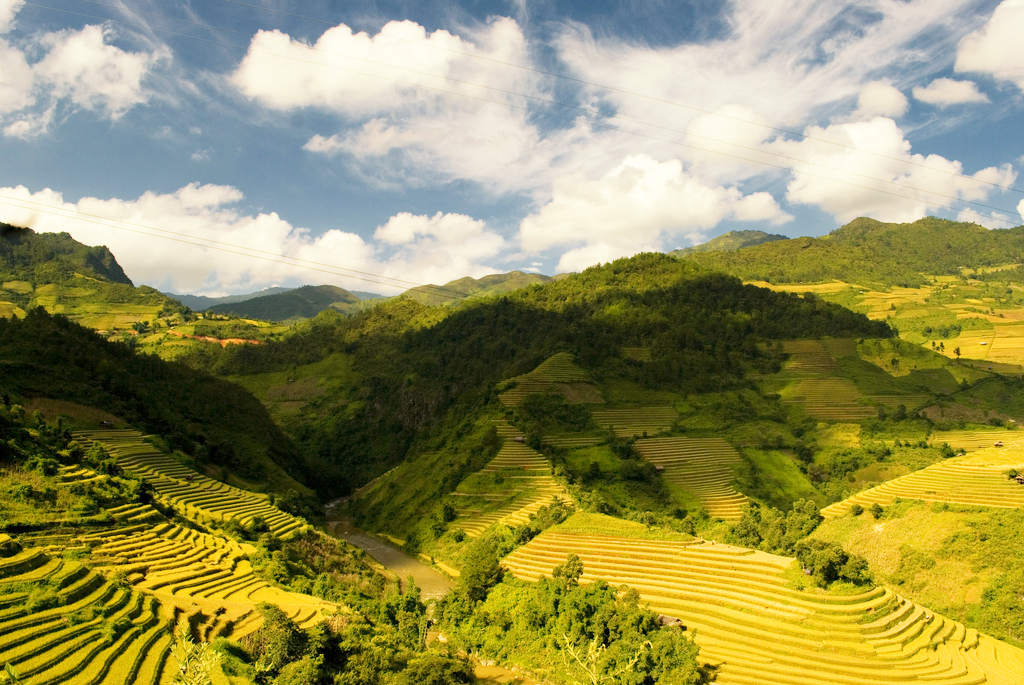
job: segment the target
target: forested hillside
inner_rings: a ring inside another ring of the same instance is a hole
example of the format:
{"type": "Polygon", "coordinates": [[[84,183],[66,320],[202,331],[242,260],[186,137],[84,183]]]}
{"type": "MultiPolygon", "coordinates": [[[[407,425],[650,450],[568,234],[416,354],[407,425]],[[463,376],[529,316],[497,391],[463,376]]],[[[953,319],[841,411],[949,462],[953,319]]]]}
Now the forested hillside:
{"type": "Polygon", "coordinates": [[[990,230],[975,224],[928,218],[909,224],[888,224],[866,218],[861,218],[820,238],[804,237],[788,240],[770,242],[733,252],[696,252],[685,255],[686,259],[707,268],[727,272],[749,281],[766,281],[772,283],[812,283],[835,280],[867,285],[916,287],[926,282],[925,275],[959,275],[961,267],[977,268],[1019,262],[1024,254],[1024,226],[1011,229],[990,230]]]}
{"type": "Polygon", "coordinates": [[[290,488],[307,491],[293,479],[306,479],[309,467],[295,446],[270,419],[264,407],[241,387],[177,364],[165,362],[156,357],[136,354],[128,345],[104,340],[101,336],[58,315],[54,316],[37,307],[22,318],[0,318],[0,391],[17,400],[39,397],[63,400],[104,410],[144,431],[162,436],[169,446],[195,457],[201,466],[222,467],[249,482],[284,491],[290,488]]]}
{"type": "Polygon", "coordinates": [[[748,373],[770,371],[782,358],[763,342],[801,337],[890,335],[887,326],[821,300],[770,292],[662,255],[648,254],[589,269],[582,274],[455,308],[432,308],[405,297],[390,301],[350,319],[327,314],[295,329],[283,342],[253,347],[196,350],[183,360],[199,368],[244,379],[247,374],[284,371],[338,354],[351,359],[351,375],[343,385],[310,399],[307,413],[294,416],[289,431],[328,477],[321,481],[336,493],[355,487],[402,461],[414,443],[427,443],[452,410],[454,416],[493,401],[496,382],[530,371],[554,352],[570,351],[586,369],[600,377],[616,376],[649,388],[668,388],[689,394],[743,387],[748,373]],[[650,349],[649,362],[622,358],[623,346],[650,349]]]}

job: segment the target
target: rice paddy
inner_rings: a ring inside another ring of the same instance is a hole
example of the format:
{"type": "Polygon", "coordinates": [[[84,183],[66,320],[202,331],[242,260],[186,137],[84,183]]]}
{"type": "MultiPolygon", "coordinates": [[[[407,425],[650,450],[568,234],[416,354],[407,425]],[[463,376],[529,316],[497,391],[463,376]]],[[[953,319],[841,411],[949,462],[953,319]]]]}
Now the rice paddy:
{"type": "Polygon", "coordinates": [[[496,456],[482,469],[462,482],[452,496],[455,500],[458,517],[452,526],[462,529],[469,537],[477,537],[493,524],[515,526],[528,522],[530,516],[542,507],[551,504],[554,499],[567,502],[572,500],[567,492],[551,475],[551,464],[544,456],[517,440],[523,437],[515,428],[502,421],[497,424],[499,433],[504,439],[503,445],[496,456]]]}
{"type": "Polygon", "coordinates": [[[267,496],[235,488],[200,474],[178,462],[149,443],[142,434],[131,429],[102,429],[91,431],[76,431],[75,438],[84,444],[100,442],[125,470],[144,478],[153,485],[157,498],[165,504],[198,521],[220,526],[232,519],[245,526],[258,518],[268,525],[271,533],[284,539],[300,533],[308,527],[305,522],[273,506],[267,496]]]}
{"type": "Polygon", "coordinates": [[[679,417],[678,413],[674,407],[666,406],[638,407],[596,410],[591,411],[594,420],[600,427],[613,429],[617,438],[638,437],[657,434],[670,429],[679,417]]]}
{"type": "Polygon", "coordinates": [[[499,398],[504,405],[511,407],[517,406],[527,395],[554,391],[563,393],[571,402],[594,404],[602,404],[604,400],[599,391],[592,383],[588,374],[576,364],[572,354],[562,352],[551,356],[531,372],[506,381],[504,385],[509,388],[499,394],[499,398]]]}
{"type": "Polygon", "coordinates": [[[508,556],[502,564],[518,578],[533,581],[550,574],[571,552],[580,556],[584,567],[583,582],[603,580],[614,586],[629,585],[658,613],[680,618],[701,649],[701,659],[718,668],[715,682],[724,685],[890,685],[901,682],[1014,684],[1024,679],[1024,652],[932,612],[880,586],[854,595],[834,595],[790,589],[784,576],[794,565],[793,559],[699,540],[688,542],[663,541],[547,531],[508,556]]]}
{"type": "Polygon", "coordinates": [[[92,685],[156,684],[170,681],[171,674],[167,666],[172,640],[173,613],[154,598],[110,580],[76,562],[50,557],[36,549],[27,549],[0,561],[0,663],[10,664],[25,681],[37,685],[56,685],[60,683],[88,683],[92,685]],[[45,602],[36,599],[42,591],[45,602]]]}
{"type": "Polygon", "coordinates": [[[886,482],[823,509],[821,514],[827,518],[843,516],[856,504],[866,508],[876,504],[886,506],[893,503],[897,498],[991,507],[1018,508],[1024,506],[1024,487],[1004,474],[1009,468],[1024,469],[1024,449],[1019,446],[1006,448],[981,448],[969,455],[951,458],[898,478],[886,482]]]}
{"type": "Polygon", "coordinates": [[[638,440],[635,444],[636,449],[645,460],[663,469],[662,474],[665,481],[688,491],[698,498],[711,516],[728,520],[739,520],[748,501],[746,496],[736,491],[732,484],[734,474],[733,467],[741,463],[740,456],[730,444],[721,438],[662,437],[638,440]]]}

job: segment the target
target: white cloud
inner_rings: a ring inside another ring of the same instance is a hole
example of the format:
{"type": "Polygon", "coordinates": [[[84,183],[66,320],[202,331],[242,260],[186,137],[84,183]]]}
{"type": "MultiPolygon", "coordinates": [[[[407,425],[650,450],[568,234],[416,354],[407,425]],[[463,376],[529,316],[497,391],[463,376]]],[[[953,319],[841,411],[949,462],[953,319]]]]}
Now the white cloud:
{"type": "Polygon", "coordinates": [[[947,78],[934,79],[927,87],[914,87],[913,94],[917,100],[943,108],[952,105],[960,104],[989,102],[988,97],[979,91],[976,84],[971,81],[959,81],[947,78]]]}
{"type": "Polygon", "coordinates": [[[24,0],[5,0],[0,3],[0,36],[10,31],[14,24],[16,15],[24,5],[24,0]]]}
{"type": "Polygon", "coordinates": [[[816,205],[843,223],[859,216],[868,216],[882,221],[909,222],[925,216],[929,210],[948,205],[955,200],[984,201],[992,190],[990,183],[1009,185],[1017,178],[1010,165],[984,169],[973,175],[978,181],[963,177],[962,164],[936,155],[912,154],[910,144],[892,119],[878,117],[869,121],[834,124],[826,128],[810,127],[805,132],[807,138],[800,141],[777,141],[769,147],[792,158],[803,160],[792,165],[796,175],[788,185],[787,198],[791,203],[816,205]],[[825,140],[838,142],[841,146],[827,144],[825,140]],[[916,191],[924,188],[931,192],[916,191]]]}
{"type": "Polygon", "coordinates": [[[374,235],[376,239],[393,246],[400,247],[408,252],[418,254],[442,252],[459,256],[472,260],[494,257],[506,246],[504,238],[486,229],[484,222],[462,214],[444,214],[438,211],[433,217],[400,213],[392,217],[385,225],[378,227],[374,235]]]}
{"type": "Polygon", "coordinates": [[[558,246],[583,245],[569,251],[559,264],[559,270],[591,264],[643,251],[660,249],[663,240],[678,235],[699,238],[702,231],[725,219],[781,222],[789,219],[769,194],[759,193],[744,197],[738,189],[712,185],[688,174],[677,159],[661,163],[646,155],[632,155],[600,178],[590,179],[581,174],[565,176],[555,180],[551,201],[521,222],[520,241],[526,252],[536,253],[558,246]]]}
{"type": "Polygon", "coordinates": [[[207,148],[203,149],[198,149],[192,153],[190,157],[191,161],[196,162],[206,162],[210,160],[212,151],[207,148]]]}
{"type": "Polygon", "coordinates": [[[966,36],[960,43],[956,58],[955,69],[959,72],[975,72],[989,74],[997,79],[1011,81],[1024,91],[1024,53],[1020,45],[1021,37],[1024,33],[1024,0],[1004,0],[996,9],[985,27],[966,36]]]}
{"type": "MultiPolygon", "coordinates": [[[[115,121],[133,107],[149,101],[150,95],[143,83],[156,64],[169,58],[170,53],[164,47],[148,52],[127,52],[111,44],[112,34],[100,26],[88,25],[79,30],[68,30],[36,35],[29,39],[29,48],[20,48],[0,38],[0,121],[7,136],[28,137],[48,131],[59,107],[93,111],[115,121]],[[43,56],[35,62],[29,62],[29,54],[39,54],[43,56]]],[[[22,2],[7,4],[0,12],[0,33],[9,28],[22,2]]]]}
{"type": "Polygon", "coordinates": [[[588,267],[609,262],[622,257],[629,257],[647,251],[658,251],[656,246],[634,246],[633,248],[624,250],[621,246],[600,242],[571,250],[563,254],[555,269],[555,273],[570,273],[582,271],[588,267]]]}
{"type": "Polygon", "coordinates": [[[897,118],[905,113],[909,105],[907,98],[899,89],[886,82],[874,81],[865,85],[858,97],[858,107],[855,117],[860,118],[872,118],[876,116],[882,116],[897,118]]]}
{"type": "Polygon", "coordinates": [[[244,197],[236,187],[190,184],[168,195],[149,192],[134,200],[86,198],[67,203],[59,192],[47,189],[33,193],[23,186],[0,189],[0,220],[44,232],[66,231],[83,244],[108,246],[132,280],[175,292],[215,294],[256,290],[282,283],[335,283],[342,287],[396,293],[408,286],[382,285],[336,274],[340,268],[384,276],[372,281],[395,279],[415,283],[444,283],[466,275],[481,276],[499,271],[473,260],[494,254],[503,244],[502,238],[486,230],[483,223],[462,215],[437,215],[433,217],[396,216],[379,230],[383,237],[378,245],[367,241],[356,234],[335,229],[316,236],[273,213],[246,214],[235,207],[244,197]],[[302,259],[313,270],[286,262],[302,259]],[[158,236],[173,237],[174,243],[158,236]]]}
{"type": "Polygon", "coordinates": [[[100,26],[87,26],[79,31],[64,31],[47,34],[40,39],[40,44],[49,49],[48,53],[34,68],[37,77],[49,84],[56,98],[68,98],[75,104],[87,110],[101,111],[110,119],[117,119],[133,106],[146,102],[148,96],[141,83],[155,62],[170,56],[165,50],[152,53],[128,53],[108,43],[109,36],[100,26]]]}
{"type": "Polygon", "coordinates": [[[1018,203],[1017,207],[1017,211],[1023,220],[1024,218],[1024,200],[1022,200],[1018,203]]]}

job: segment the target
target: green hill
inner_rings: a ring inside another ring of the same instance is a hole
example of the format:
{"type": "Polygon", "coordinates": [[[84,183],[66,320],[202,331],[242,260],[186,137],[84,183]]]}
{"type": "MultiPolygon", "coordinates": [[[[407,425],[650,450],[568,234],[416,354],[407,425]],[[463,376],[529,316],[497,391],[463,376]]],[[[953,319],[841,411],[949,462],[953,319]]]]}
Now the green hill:
{"type": "Polygon", "coordinates": [[[448,304],[473,298],[504,294],[532,285],[550,282],[552,278],[544,275],[515,271],[502,274],[494,274],[475,279],[468,277],[449,282],[442,286],[429,285],[416,287],[406,291],[404,297],[429,305],[448,304]]]}
{"type": "Polygon", "coordinates": [[[1018,262],[1024,251],[1024,227],[990,230],[977,225],[934,218],[926,218],[910,224],[888,224],[865,218],[859,218],[825,236],[818,238],[805,237],[769,242],[746,249],[729,252],[692,252],[683,257],[709,268],[727,272],[749,281],[766,281],[770,283],[815,283],[836,280],[867,285],[916,287],[928,281],[925,275],[959,275],[961,267],[979,268],[1018,262]]]}
{"type": "Polygon", "coordinates": [[[259,296],[237,302],[218,304],[208,307],[207,311],[217,314],[228,314],[242,318],[257,319],[267,321],[284,321],[297,318],[311,318],[327,308],[343,312],[351,312],[357,308],[361,300],[355,295],[339,287],[328,285],[314,286],[308,285],[280,293],[259,296]]]}
{"type": "Polygon", "coordinates": [[[24,404],[33,399],[59,400],[104,411],[144,431],[161,436],[173,449],[179,449],[218,476],[221,468],[250,485],[286,492],[290,489],[306,493],[310,491],[294,479],[309,477],[306,462],[295,446],[270,419],[264,407],[241,387],[150,355],[140,355],[124,344],[109,341],[59,315],[51,316],[38,307],[22,318],[0,319],[0,391],[24,404]]]}
{"type": "Polygon", "coordinates": [[[109,331],[130,331],[143,321],[153,325],[182,320],[188,312],[180,303],[147,286],[134,287],[106,246],[89,247],[75,241],[66,233],[36,233],[28,229],[0,224],[0,316],[23,315],[33,307],[42,306],[52,313],[59,313],[94,329],[109,331]]]}
{"type": "Polygon", "coordinates": [[[287,292],[292,288],[272,287],[257,292],[219,297],[211,297],[187,294],[164,293],[169,297],[177,300],[194,311],[203,311],[216,305],[240,302],[267,295],[279,294],[287,292]]]}
{"type": "Polygon", "coordinates": [[[757,230],[738,230],[725,233],[705,243],[691,247],[675,250],[669,253],[674,256],[681,257],[697,252],[731,252],[769,242],[788,239],[787,235],[771,234],[757,230]]]}

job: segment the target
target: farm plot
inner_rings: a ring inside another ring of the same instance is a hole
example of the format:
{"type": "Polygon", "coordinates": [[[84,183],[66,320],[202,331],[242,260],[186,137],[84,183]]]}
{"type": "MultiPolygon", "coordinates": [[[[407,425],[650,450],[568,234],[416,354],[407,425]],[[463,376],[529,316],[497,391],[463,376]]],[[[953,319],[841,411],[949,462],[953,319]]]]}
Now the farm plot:
{"type": "Polygon", "coordinates": [[[500,523],[513,526],[527,522],[532,514],[555,499],[567,502],[571,500],[567,492],[551,475],[551,464],[544,456],[525,445],[512,441],[506,441],[498,453],[484,468],[461,483],[453,495],[456,500],[458,517],[453,525],[472,537],[477,537],[493,524],[500,523]]]}
{"type": "Polygon", "coordinates": [[[304,521],[280,510],[270,504],[267,496],[242,490],[201,475],[176,461],[147,442],[142,434],[130,429],[111,430],[77,431],[74,437],[85,445],[97,440],[112,455],[125,470],[146,478],[153,486],[158,499],[199,521],[219,525],[233,519],[245,526],[257,518],[263,519],[275,536],[286,538],[300,533],[308,526],[304,521]]]}
{"type": "Polygon", "coordinates": [[[1024,432],[1004,430],[965,430],[935,431],[931,436],[931,441],[938,444],[945,443],[956,449],[962,449],[968,452],[972,452],[982,448],[993,447],[997,442],[1001,442],[1007,447],[1015,447],[1020,448],[1024,447],[1024,432]]]}
{"type": "Polygon", "coordinates": [[[527,395],[555,391],[562,393],[572,402],[592,404],[602,404],[604,400],[599,390],[592,383],[588,374],[576,364],[572,354],[562,352],[554,355],[543,362],[531,372],[506,381],[505,386],[513,386],[499,394],[499,398],[505,406],[517,406],[527,395]]]}
{"type": "Polygon", "coordinates": [[[782,342],[783,351],[790,356],[783,365],[783,370],[775,377],[782,379],[798,379],[827,377],[839,375],[841,371],[833,356],[819,340],[793,340],[782,342]]]}
{"type": "Polygon", "coordinates": [[[783,403],[802,405],[809,416],[826,421],[858,421],[876,416],[876,408],[860,403],[865,399],[852,382],[844,378],[820,378],[800,380],[783,393],[783,403]]]}
{"type": "Polygon", "coordinates": [[[86,683],[98,685],[121,685],[128,683],[153,685],[170,680],[166,667],[172,643],[173,612],[152,597],[115,583],[76,562],[53,558],[35,549],[28,549],[0,561],[0,663],[11,664],[24,680],[35,685],[56,685],[60,683],[86,683]],[[34,597],[49,596],[48,601],[40,603],[34,597]]]}
{"type": "Polygon", "coordinates": [[[1024,680],[1024,652],[944,618],[879,586],[857,595],[842,596],[790,590],[783,574],[795,560],[714,543],[656,541],[547,531],[508,556],[502,564],[518,578],[532,581],[551,574],[555,566],[564,562],[569,552],[579,555],[584,565],[583,582],[603,580],[615,587],[624,584],[636,589],[655,612],[680,618],[701,649],[701,658],[718,667],[716,682],[725,685],[887,685],[904,682],[1013,684],[1024,680]]]}
{"type": "Polygon", "coordinates": [[[264,601],[276,605],[303,627],[309,627],[324,616],[325,611],[335,605],[307,596],[285,591],[270,585],[256,576],[245,556],[255,551],[251,545],[238,543],[228,538],[203,533],[167,523],[152,526],[137,526],[81,536],[76,542],[91,548],[92,562],[99,571],[123,577],[138,590],[154,596],[167,606],[176,607],[188,614],[199,635],[206,641],[222,635],[237,640],[258,627],[260,623],[256,605],[264,601]]]}
{"type": "Polygon", "coordinates": [[[670,429],[678,418],[678,413],[674,407],[666,406],[659,407],[639,407],[597,410],[592,411],[593,420],[601,427],[614,429],[616,437],[621,438],[637,437],[656,434],[670,429]]]}
{"type": "Polygon", "coordinates": [[[1004,472],[1011,468],[1024,468],[1024,451],[1018,449],[983,448],[971,455],[951,458],[898,478],[886,482],[823,509],[822,514],[826,519],[846,515],[856,503],[866,508],[876,503],[883,506],[890,504],[897,498],[992,507],[1017,508],[1024,506],[1024,487],[1006,477],[1004,472]]]}
{"type": "Polygon", "coordinates": [[[729,443],[720,438],[663,437],[638,440],[634,446],[643,458],[657,467],[662,467],[664,480],[695,494],[711,516],[729,520],[738,520],[748,502],[746,496],[736,491],[732,484],[733,476],[733,467],[741,462],[739,455],[729,443]]]}

